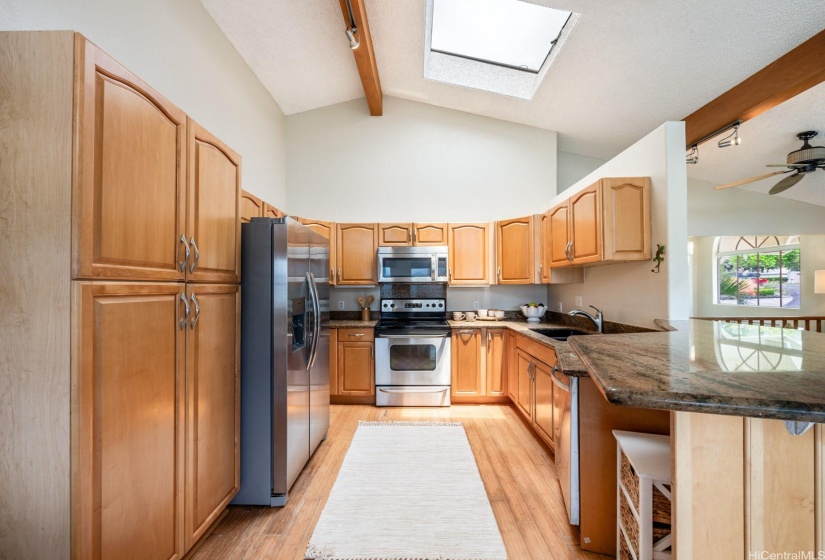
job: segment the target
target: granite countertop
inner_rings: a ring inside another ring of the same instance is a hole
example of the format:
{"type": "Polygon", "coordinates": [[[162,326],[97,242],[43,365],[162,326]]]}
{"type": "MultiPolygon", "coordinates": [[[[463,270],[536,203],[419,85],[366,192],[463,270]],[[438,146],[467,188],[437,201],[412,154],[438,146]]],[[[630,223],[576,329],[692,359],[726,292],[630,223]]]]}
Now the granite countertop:
{"type": "Polygon", "coordinates": [[[557,341],[532,331],[536,328],[544,329],[549,328],[570,329],[571,325],[567,324],[550,322],[532,323],[511,320],[483,321],[478,320],[472,321],[458,321],[448,320],[449,324],[453,329],[470,328],[505,328],[519,333],[532,340],[554,349],[559,360],[559,365],[564,373],[569,376],[587,376],[588,374],[577,354],[571,348],[567,342],[557,341]]]}
{"type": "Polygon", "coordinates": [[[378,319],[366,321],[350,319],[330,319],[330,328],[374,328],[378,322],[378,319]]]}
{"type": "Polygon", "coordinates": [[[579,357],[608,402],[626,406],[811,422],[825,423],[825,334],[797,330],[700,320],[671,322],[676,331],[656,333],[620,334],[608,336],[572,337],[568,344],[579,357]]]}

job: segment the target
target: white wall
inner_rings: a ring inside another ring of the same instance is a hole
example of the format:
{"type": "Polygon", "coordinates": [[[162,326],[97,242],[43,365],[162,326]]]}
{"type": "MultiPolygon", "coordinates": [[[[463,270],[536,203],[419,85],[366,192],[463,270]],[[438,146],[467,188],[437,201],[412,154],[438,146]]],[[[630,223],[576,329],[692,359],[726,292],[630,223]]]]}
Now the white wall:
{"type": "Polygon", "coordinates": [[[199,2],[195,0],[3,0],[0,9],[0,30],[73,30],[81,33],[153,87],[240,154],[243,158],[243,188],[280,207],[286,204],[285,145],[284,114],[199,2]]]}
{"type": "Polygon", "coordinates": [[[363,98],[286,117],[287,145],[288,212],[295,215],[327,220],[352,222],[429,221],[491,221],[545,211],[556,192],[556,132],[385,96],[383,117],[370,117],[363,98]]]}
{"type": "Polygon", "coordinates": [[[825,295],[813,293],[814,271],[825,269],[825,207],[800,202],[735,188],[718,191],[713,190],[714,184],[689,178],[688,183],[688,230],[694,249],[691,257],[692,299],[692,316],[733,316],[825,315],[825,295]],[[800,235],[801,265],[801,304],[799,309],[785,309],[719,305],[714,303],[714,241],[717,236],[737,236],[742,235],[800,235]]]}
{"type": "Polygon", "coordinates": [[[598,159],[571,153],[559,151],[557,154],[557,192],[561,193],[598,168],[605,163],[605,160],[598,159]]]}
{"type": "Polygon", "coordinates": [[[575,296],[582,296],[584,307],[592,304],[604,310],[606,320],[651,327],[655,318],[676,320],[687,318],[689,310],[689,289],[687,247],[687,183],[684,159],[684,122],[668,122],[581,180],[559,196],[553,203],[559,202],[603,177],[650,176],[652,185],[651,204],[653,249],[658,243],[666,246],[665,259],[658,274],[651,272],[652,261],[606,265],[586,268],[584,284],[554,285],[548,286],[548,300],[553,311],[561,301],[566,312],[575,307],[575,296]]]}

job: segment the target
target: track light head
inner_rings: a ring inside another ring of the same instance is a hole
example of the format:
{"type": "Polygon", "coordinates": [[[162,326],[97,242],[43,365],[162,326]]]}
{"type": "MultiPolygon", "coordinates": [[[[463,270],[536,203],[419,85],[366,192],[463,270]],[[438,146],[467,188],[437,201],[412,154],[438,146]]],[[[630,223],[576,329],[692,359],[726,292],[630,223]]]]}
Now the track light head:
{"type": "Polygon", "coordinates": [[[697,164],[699,160],[698,151],[698,145],[695,144],[691,146],[690,152],[687,153],[686,158],[686,164],[697,164]]]}
{"type": "Polygon", "coordinates": [[[360,45],[360,41],[355,37],[358,32],[357,28],[352,26],[347,28],[345,32],[349,42],[350,48],[355,51],[360,45]]]}
{"type": "Polygon", "coordinates": [[[729,135],[718,142],[718,147],[723,148],[735,145],[741,145],[741,139],[738,135],[739,124],[735,124],[733,132],[729,135]]]}

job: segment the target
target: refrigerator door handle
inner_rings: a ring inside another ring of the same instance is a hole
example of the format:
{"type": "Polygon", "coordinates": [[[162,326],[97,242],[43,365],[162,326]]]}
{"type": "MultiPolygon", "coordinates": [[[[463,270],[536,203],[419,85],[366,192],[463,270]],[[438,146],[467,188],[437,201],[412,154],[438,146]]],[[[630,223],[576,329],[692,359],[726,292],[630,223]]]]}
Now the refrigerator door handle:
{"type": "Polygon", "coordinates": [[[313,368],[317,359],[318,350],[321,332],[321,321],[320,298],[317,285],[317,282],[314,274],[310,273],[314,298],[315,322],[315,341],[312,362],[313,368]]]}
{"type": "Polygon", "coordinates": [[[320,334],[320,322],[319,299],[317,293],[314,276],[311,272],[307,272],[306,275],[309,294],[311,299],[313,328],[312,329],[312,340],[309,351],[309,356],[307,362],[308,371],[313,365],[316,357],[318,342],[318,338],[320,334]]]}

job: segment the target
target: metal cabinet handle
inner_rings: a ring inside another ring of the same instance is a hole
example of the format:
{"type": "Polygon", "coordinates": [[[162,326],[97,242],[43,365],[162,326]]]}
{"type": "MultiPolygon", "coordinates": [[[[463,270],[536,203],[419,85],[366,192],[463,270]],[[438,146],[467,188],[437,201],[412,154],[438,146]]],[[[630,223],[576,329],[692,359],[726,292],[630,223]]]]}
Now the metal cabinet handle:
{"type": "Polygon", "coordinates": [[[184,245],[185,251],[185,259],[179,262],[179,271],[184,272],[188,261],[190,256],[190,248],[188,243],[184,234],[181,234],[180,238],[180,242],[184,245]]]}
{"type": "Polygon", "coordinates": [[[349,335],[350,336],[356,337],[360,337],[364,336],[364,333],[354,333],[349,335]]]}
{"type": "Polygon", "coordinates": [[[197,246],[195,240],[194,236],[190,238],[190,244],[192,245],[194,252],[194,257],[192,265],[190,267],[190,273],[193,273],[197,267],[199,259],[199,251],[197,246]]]}
{"type": "Polygon", "coordinates": [[[452,274],[451,267],[448,267],[448,282],[451,282],[452,280],[452,274]]]}
{"type": "Polygon", "coordinates": [[[501,266],[497,267],[497,277],[500,282],[501,279],[501,266]]]}
{"type": "Polygon", "coordinates": [[[333,268],[330,268],[329,270],[330,280],[333,284],[335,281],[335,273],[333,268]]]}
{"type": "Polygon", "coordinates": [[[185,307],[185,312],[183,317],[180,321],[179,326],[181,330],[185,330],[190,312],[189,304],[187,299],[185,293],[181,292],[179,298],[183,303],[185,307]]]}
{"type": "Polygon", "coordinates": [[[410,242],[414,241],[413,240],[412,228],[408,228],[408,241],[410,242]]]}
{"type": "Polygon", "coordinates": [[[190,298],[195,309],[195,314],[191,321],[190,328],[194,329],[198,321],[200,311],[199,306],[199,302],[195,294],[193,292],[190,298]]]}
{"type": "Polygon", "coordinates": [[[573,248],[574,242],[569,240],[568,245],[568,260],[572,261],[574,259],[573,248]]]}
{"type": "Polygon", "coordinates": [[[414,228],[413,227],[412,235],[412,239],[413,243],[417,242],[417,234],[414,228]]]}
{"type": "Polygon", "coordinates": [[[339,266],[337,273],[337,282],[340,282],[342,278],[341,269],[339,266]]]}
{"type": "Polygon", "coordinates": [[[543,269],[543,264],[540,264],[539,269],[539,278],[540,280],[543,276],[542,277],[543,269]]]}

